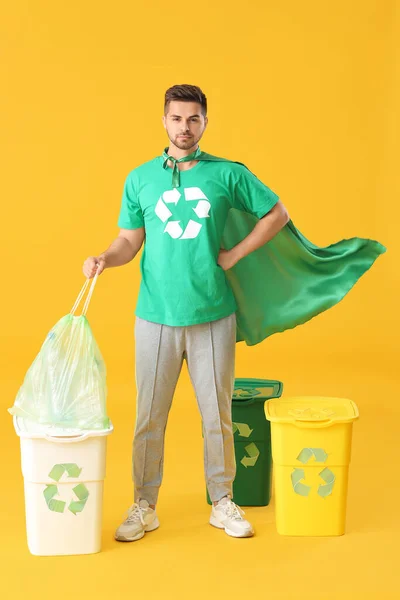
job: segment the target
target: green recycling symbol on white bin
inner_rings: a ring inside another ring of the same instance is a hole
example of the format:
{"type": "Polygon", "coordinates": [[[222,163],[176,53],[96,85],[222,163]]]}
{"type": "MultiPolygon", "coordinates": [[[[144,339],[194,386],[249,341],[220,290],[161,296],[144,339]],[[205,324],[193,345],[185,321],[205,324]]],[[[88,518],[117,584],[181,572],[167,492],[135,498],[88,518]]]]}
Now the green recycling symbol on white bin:
{"type": "MultiPolygon", "coordinates": [[[[255,466],[260,454],[260,452],[258,448],[254,442],[253,442],[245,446],[245,450],[249,456],[245,456],[240,460],[241,464],[246,468],[255,466]]],[[[250,436],[253,431],[247,423],[241,423],[233,422],[233,433],[238,432],[239,436],[247,438],[250,436]]]]}
{"type": "MultiPolygon", "coordinates": [[[[83,483],[80,483],[73,488],[73,491],[77,499],[71,500],[68,506],[68,510],[76,516],[76,514],[83,511],[89,496],[89,491],[83,483]]],[[[63,513],[67,503],[54,497],[58,495],[58,489],[56,484],[48,484],[44,490],[43,494],[49,509],[54,512],[63,513]]],[[[49,477],[58,483],[64,473],[66,472],[70,478],[78,478],[82,470],[74,463],[66,463],[64,464],[58,464],[54,465],[49,474],[49,477]]]]}
{"type": "MultiPolygon", "coordinates": [[[[301,481],[305,479],[305,473],[304,469],[295,468],[291,475],[292,486],[295,493],[299,495],[308,497],[312,488],[301,481]]],[[[325,483],[319,485],[318,492],[319,496],[324,498],[332,494],[335,481],[335,474],[328,468],[324,468],[319,474],[319,475],[325,483]]],[[[313,457],[315,458],[315,462],[326,462],[328,455],[322,448],[303,448],[297,458],[297,460],[305,464],[313,457]]]]}

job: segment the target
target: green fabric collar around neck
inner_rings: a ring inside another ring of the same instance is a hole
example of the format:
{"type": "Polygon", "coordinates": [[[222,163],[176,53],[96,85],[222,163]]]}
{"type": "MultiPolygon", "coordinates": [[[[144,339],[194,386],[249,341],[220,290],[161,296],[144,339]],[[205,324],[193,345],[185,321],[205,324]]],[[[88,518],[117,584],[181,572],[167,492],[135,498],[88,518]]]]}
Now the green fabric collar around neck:
{"type": "Polygon", "coordinates": [[[193,160],[201,161],[218,162],[229,162],[239,164],[243,166],[250,171],[247,166],[242,163],[238,161],[234,161],[226,158],[220,157],[201,151],[199,146],[194,152],[187,156],[180,159],[177,159],[167,154],[168,148],[165,148],[162,155],[163,163],[163,168],[166,169],[169,160],[174,164],[172,176],[172,187],[179,187],[180,183],[180,172],[177,163],[182,162],[187,162],[193,160]]]}
{"type": "Polygon", "coordinates": [[[178,167],[178,163],[191,161],[199,159],[202,153],[199,146],[195,151],[190,154],[179,159],[171,156],[167,153],[168,148],[165,148],[162,157],[164,161],[163,164],[163,168],[167,168],[168,161],[171,161],[173,163],[172,184],[173,188],[179,187],[180,183],[180,172],[178,167]]]}

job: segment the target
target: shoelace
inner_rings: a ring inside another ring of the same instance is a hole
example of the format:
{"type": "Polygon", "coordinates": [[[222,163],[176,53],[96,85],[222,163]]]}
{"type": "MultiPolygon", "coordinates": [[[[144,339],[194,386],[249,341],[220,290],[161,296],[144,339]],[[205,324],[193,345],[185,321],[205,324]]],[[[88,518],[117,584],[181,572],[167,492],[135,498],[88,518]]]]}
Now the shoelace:
{"type": "Polygon", "coordinates": [[[135,502],[128,510],[128,515],[126,519],[125,518],[125,523],[130,523],[137,522],[139,519],[143,526],[144,525],[146,524],[144,520],[143,514],[143,510],[145,510],[136,503],[135,502]]]}
{"type": "Polygon", "coordinates": [[[224,504],[220,505],[219,506],[229,518],[233,518],[235,520],[242,520],[245,513],[244,511],[231,500],[227,500],[229,501],[224,504]]]}

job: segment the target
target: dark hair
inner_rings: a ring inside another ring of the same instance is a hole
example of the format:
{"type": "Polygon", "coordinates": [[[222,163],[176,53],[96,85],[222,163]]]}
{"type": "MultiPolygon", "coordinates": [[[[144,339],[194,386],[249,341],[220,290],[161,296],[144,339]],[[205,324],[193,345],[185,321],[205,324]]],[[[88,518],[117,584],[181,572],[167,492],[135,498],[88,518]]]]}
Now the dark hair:
{"type": "Polygon", "coordinates": [[[164,112],[166,114],[168,110],[169,103],[174,100],[175,101],[196,102],[200,104],[202,108],[202,112],[204,116],[206,116],[207,110],[207,100],[205,95],[199,87],[193,85],[183,84],[181,85],[175,85],[169,88],[165,93],[164,112]]]}

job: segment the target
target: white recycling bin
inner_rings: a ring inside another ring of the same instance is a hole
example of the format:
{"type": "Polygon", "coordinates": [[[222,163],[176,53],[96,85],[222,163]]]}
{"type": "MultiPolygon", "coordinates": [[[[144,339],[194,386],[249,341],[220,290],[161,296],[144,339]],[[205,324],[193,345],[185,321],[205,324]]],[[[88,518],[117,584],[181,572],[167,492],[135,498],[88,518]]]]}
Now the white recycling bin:
{"type": "Polygon", "coordinates": [[[106,470],[106,457],[107,437],[113,430],[113,426],[103,430],[84,431],[60,429],[49,426],[39,426],[19,417],[14,416],[13,420],[16,433],[20,438],[22,470],[24,481],[27,541],[30,552],[38,556],[88,554],[99,552],[101,548],[103,489],[106,470]]]}

